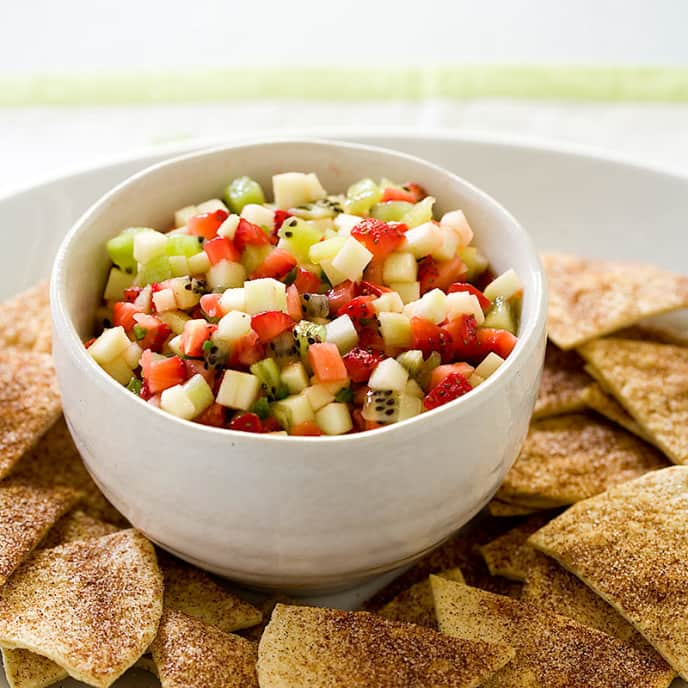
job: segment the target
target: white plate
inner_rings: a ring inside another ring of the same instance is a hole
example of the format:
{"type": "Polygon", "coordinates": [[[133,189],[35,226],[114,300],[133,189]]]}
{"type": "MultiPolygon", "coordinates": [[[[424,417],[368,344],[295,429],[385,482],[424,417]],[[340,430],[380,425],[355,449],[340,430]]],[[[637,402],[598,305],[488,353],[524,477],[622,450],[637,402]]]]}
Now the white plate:
{"type": "MultiPolygon", "coordinates": [[[[648,261],[678,271],[686,271],[688,212],[688,178],[584,152],[560,150],[538,145],[446,136],[423,137],[399,134],[348,133],[338,136],[329,136],[407,151],[447,167],[491,193],[516,215],[542,249],[569,251],[589,256],[648,261]]],[[[0,199],[0,224],[5,238],[0,258],[0,299],[33,284],[41,276],[48,275],[54,254],[64,233],[89,205],[112,186],[143,167],[198,146],[185,146],[121,161],[49,181],[0,199]]],[[[388,579],[389,575],[361,589],[316,601],[321,604],[352,608],[388,579]]],[[[143,671],[132,671],[115,684],[119,688],[145,688],[159,684],[143,671]]],[[[63,688],[75,688],[81,684],[68,680],[63,688]]],[[[688,684],[677,682],[671,688],[688,688],[688,684]]],[[[8,687],[0,677],[0,688],[8,687]]]]}

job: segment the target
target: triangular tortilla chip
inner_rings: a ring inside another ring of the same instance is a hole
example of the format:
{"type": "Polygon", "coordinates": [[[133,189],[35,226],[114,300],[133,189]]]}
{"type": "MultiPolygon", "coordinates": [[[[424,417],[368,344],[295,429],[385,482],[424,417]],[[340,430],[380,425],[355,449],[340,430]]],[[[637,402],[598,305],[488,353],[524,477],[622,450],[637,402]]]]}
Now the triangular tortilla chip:
{"type": "Polygon", "coordinates": [[[648,442],[653,443],[651,438],[643,431],[641,427],[616,400],[605,392],[599,383],[594,382],[585,389],[583,393],[583,398],[587,406],[606,418],[636,435],[648,442]]]}
{"type": "Polygon", "coordinates": [[[542,515],[535,515],[503,535],[480,547],[480,551],[484,558],[491,575],[504,577],[522,582],[527,579],[530,567],[537,556],[532,547],[527,544],[528,538],[552,518],[542,515]]]}
{"type": "Polygon", "coordinates": [[[269,623],[273,611],[277,604],[287,604],[306,605],[307,603],[302,600],[297,601],[281,593],[275,593],[256,603],[262,617],[261,623],[239,631],[238,634],[247,639],[258,643],[263,634],[265,629],[269,623]]]}
{"type": "Polygon", "coordinates": [[[54,548],[71,542],[97,538],[112,534],[119,530],[118,526],[93,518],[78,509],[65,515],[54,525],[40,544],[38,548],[43,549],[54,548]]]}
{"type": "MultiPolygon", "coordinates": [[[[413,585],[406,590],[400,593],[384,606],[377,611],[378,615],[393,621],[401,621],[435,629],[437,628],[437,622],[435,614],[434,603],[429,578],[413,585]]],[[[456,568],[436,574],[440,577],[459,582],[465,582],[460,569],[456,568]]]]}
{"type": "Polygon", "coordinates": [[[108,501],[97,486],[88,472],[68,430],[64,417],[63,416],[48,430],[35,447],[24,456],[16,465],[12,474],[14,480],[35,486],[46,487],[70,487],[82,493],[82,509],[92,517],[122,526],[127,526],[126,520],[108,501]]]}
{"type": "Polygon", "coordinates": [[[609,390],[654,441],[676,464],[688,463],[688,348],[653,343],[608,338],[590,343],[581,348],[581,353],[599,372],[609,390]]]}
{"type": "Polygon", "coordinates": [[[586,407],[581,394],[591,381],[590,377],[583,369],[584,362],[575,351],[564,351],[548,342],[542,376],[533,414],[534,419],[581,411],[586,407]]]}
{"type": "Polygon", "coordinates": [[[67,672],[51,660],[29,651],[20,649],[13,650],[1,648],[2,658],[7,680],[11,688],[46,688],[68,677],[67,672]]]}
{"type": "Polygon", "coordinates": [[[260,610],[249,604],[219,585],[206,573],[169,555],[163,554],[158,558],[164,579],[164,608],[175,610],[196,618],[227,633],[259,624],[262,618],[260,610]]]}
{"type": "Polygon", "coordinates": [[[505,501],[494,498],[487,504],[487,510],[490,516],[499,518],[523,516],[530,515],[543,510],[538,507],[528,506],[505,501]]]}
{"type": "Polygon", "coordinates": [[[346,612],[328,609],[277,605],[259,645],[258,674],[261,688],[402,688],[474,688],[507,663],[513,656],[513,651],[505,644],[498,645],[450,638],[430,629],[410,624],[389,621],[367,612],[346,612]]]}
{"type": "Polygon", "coordinates": [[[679,346],[688,346],[688,333],[684,329],[675,327],[673,324],[669,327],[665,326],[658,326],[647,321],[642,324],[631,326],[614,332],[612,336],[617,338],[641,341],[648,341],[679,346]]]}
{"type": "Polygon", "coordinates": [[[26,649],[48,658],[64,668],[73,677],[100,688],[109,686],[144,653],[155,636],[162,611],[162,580],[152,545],[138,531],[126,530],[101,538],[75,542],[56,548],[37,552],[20,567],[0,591],[0,644],[4,647],[26,649]]]}
{"type": "Polygon", "coordinates": [[[599,493],[611,486],[632,479],[668,464],[663,455],[652,446],[603,420],[588,415],[568,415],[538,421],[532,424],[520,455],[497,492],[497,498],[514,499],[521,503],[542,507],[550,507],[571,504],[599,493]]]}
{"type": "Polygon", "coordinates": [[[6,477],[25,452],[32,448],[59,417],[61,410],[61,402],[52,361],[49,355],[9,349],[0,353],[0,479],[6,477]]]}
{"type": "Polygon", "coordinates": [[[162,688],[258,688],[256,673],[257,650],[255,644],[239,636],[225,633],[214,627],[179,612],[167,610],[163,614],[158,632],[151,649],[162,688]]]}
{"type": "Polygon", "coordinates": [[[675,274],[651,265],[586,259],[564,254],[545,254],[542,258],[548,280],[549,296],[548,332],[553,342],[562,349],[576,348],[586,342],[631,325],[648,316],[688,307],[688,277],[675,274]]]}
{"type": "Polygon", "coordinates": [[[4,584],[10,576],[21,563],[35,549],[51,528],[61,517],[75,505],[79,498],[78,493],[67,489],[44,489],[15,484],[11,482],[0,483],[0,586],[4,584]]]}
{"type": "Polygon", "coordinates": [[[530,542],[580,578],[631,622],[683,678],[688,677],[688,467],[675,466],[654,472],[575,505],[531,536],[530,542]]]}
{"type": "Polygon", "coordinates": [[[28,351],[35,350],[50,352],[50,338],[51,326],[49,292],[49,282],[45,280],[25,291],[0,304],[0,348],[5,349],[10,347],[28,351]]]}
{"type": "Polygon", "coordinates": [[[673,672],[661,661],[657,664],[651,663],[646,655],[601,632],[581,625],[568,618],[547,612],[535,606],[457,583],[445,581],[433,576],[431,580],[440,629],[451,636],[494,643],[509,643],[516,649],[516,656],[509,664],[483,685],[487,688],[607,688],[612,685],[627,688],[667,688],[673,677],[673,672]]]}

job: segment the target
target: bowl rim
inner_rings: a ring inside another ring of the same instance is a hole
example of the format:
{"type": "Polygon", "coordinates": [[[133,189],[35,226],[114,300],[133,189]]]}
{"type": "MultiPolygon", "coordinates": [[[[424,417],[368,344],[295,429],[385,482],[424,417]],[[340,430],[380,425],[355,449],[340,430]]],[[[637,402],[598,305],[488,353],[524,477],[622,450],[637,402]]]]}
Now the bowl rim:
{"type": "Polygon", "coordinates": [[[126,178],[95,201],[75,222],[62,240],[53,263],[50,280],[50,297],[52,322],[68,353],[75,357],[84,373],[109,386],[113,393],[124,395],[141,409],[145,409],[187,429],[194,427],[197,431],[249,441],[288,442],[309,444],[360,441],[385,435],[425,419],[435,418],[458,408],[467,412],[509,375],[515,374],[521,358],[537,344],[546,327],[547,301],[547,287],[543,266],[533,240],[520,223],[499,201],[464,178],[441,166],[414,155],[379,146],[320,138],[261,137],[255,139],[224,143],[184,153],[151,165],[126,178]],[[157,174],[160,170],[173,167],[186,161],[232,150],[285,144],[318,146],[376,153],[408,160],[451,178],[502,215],[517,233],[534,275],[534,302],[533,315],[519,334],[516,346],[503,365],[479,386],[461,397],[441,406],[418,415],[374,430],[331,436],[326,435],[316,436],[275,435],[267,433],[252,433],[200,424],[192,420],[183,419],[162,410],[133,395],[103,370],[87,353],[66,308],[63,297],[65,264],[72,245],[78,240],[80,234],[110,201],[140,179],[157,174]]]}

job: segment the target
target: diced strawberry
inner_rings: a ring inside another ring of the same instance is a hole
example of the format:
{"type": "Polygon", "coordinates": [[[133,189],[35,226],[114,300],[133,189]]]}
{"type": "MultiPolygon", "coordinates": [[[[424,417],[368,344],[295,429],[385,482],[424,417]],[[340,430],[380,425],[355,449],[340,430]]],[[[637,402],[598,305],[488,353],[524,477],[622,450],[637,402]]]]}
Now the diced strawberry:
{"type": "Polygon", "coordinates": [[[491,301],[478,289],[472,284],[465,282],[456,282],[448,286],[447,293],[463,292],[467,292],[475,296],[476,296],[483,311],[487,311],[491,306],[491,301]]]}
{"type": "Polygon", "coordinates": [[[297,436],[320,436],[323,434],[318,425],[313,421],[305,421],[292,427],[290,434],[297,436]]]}
{"type": "Polygon", "coordinates": [[[202,414],[195,418],[195,422],[214,427],[224,427],[226,423],[226,407],[223,406],[217,403],[212,403],[202,414]]]}
{"type": "Polygon", "coordinates": [[[316,343],[308,347],[308,358],[310,365],[319,381],[325,383],[346,380],[348,376],[347,369],[336,344],[329,342],[323,343],[316,343]]]}
{"type": "Polygon", "coordinates": [[[356,286],[351,280],[346,280],[331,289],[327,292],[330,313],[338,313],[345,306],[353,300],[356,295],[356,286]]]}
{"type": "Polygon", "coordinates": [[[270,239],[264,230],[260,226],[253,224],[242,218],[239,221],[234,237],[234,245],[239,251],[243,251],[247,245],[270,245],[270,239]]]}
{"type": "Polygon", "coordinates": [[[203,319],[193,319],[186,322],[181,337],[180,347],[182,351],[186,356],[195,357],[201,357],[203,354],[203,343],[209,339],[211,331],[209,323],[203,319]]]}
{"type": "Polygon", "coordinates": [[[187,230],[190,235],[200,236],[206,239],[211,239],[216,236],[219,228],[228,217],[228,213],[223,210],[219,209],[212,212],[199,214],[192,217],[187,224],[187,230]]]}
{"type": "Polygon", "coordinates": [[[351,236],[364,245],[376,258],[383,258],[399,248],[404,239],[404,234],[402,230],[402,225],[394,225],[383,222],[374,218],[365,218],[351,230],[351,236]]]}
{"type": "Polygon", "coordinates": [[[359,345],[364,348],[372,348],[380,350],[384,350],[384,342],[380,333],[376,312],[371,302],[377,297],[371,296],[358,296],[353,299],[347,304],[339,309],[338,315],[348,314],[359,336],[359,345]]]}
{"type": "Polygon", "coordinates": [[[351,318],[355,326],[358,320],[363,320],[363,326],[367,325],[369,319],[375,318],[376,312],[372,304],[376,297],[369,295],[364,296],[357,296],[348,301],[336,311],[339,316],[346,314],[351,318]]]}
{"type": "Polygon", "coordinates": [[[230,367],[247,367],[260,360],[265,357],[265,350],[257,333],[252,331],[238,339],[232,346],[230,360],[229,359],[230,367]]]}
{"type": "Polygon", "coordinates": [[[200,300],[200,305],[204,314],[210,318],[218,318],[222,317],[223,313],[220,307],[220,301],[222,294],[213,293],[209,294],[204,294],[200,300]]]}
{"type": "Polygon", "coordinates": [[[383,194],[380,202],[401,201],[412,203],[416,203],[416,196],[412,193],[403,189],[403,188],[388,187],[383,190],[383,194]]]}
{"type": "Polygon", "coordinates": [[[200,374],[212,388],[215,381],[215,370],[212,368],[206,368],[204,362],[199,360],[186,359],[184,362],[187,370],[187,378],[189,379],[195,375],[200,374]]]}
{"type": "Polygon", "coordinates": [[[473,315],[463,314],[449,321],[441,326],[442,330],[448,333],[453,343],[453,357],[461,359],[474,359],[478,353],[478,330],[477,323],[473,315]]]}
{"type": "Polygon", "coordinates": [[[293,284],[286,289],[287,305],[288,314],[296,321],[299,321],[303,315],[300,295],[296,286],[293,284]]]}
{"type": "Polygon", "coordinates": [[[450,285],[460,279],[465,277],[466,273],[466,267],[459,257],[455,257],[447,261],[438,261],[430,256],[426,256],[418,262],[418,280],[420,283],[420,293],[423,294],[433,289],[438,288],[446,291],[450,285]]]}
{"type": "Polygon", "coordinates": [[[257,334],[262,343],[268,343],[287,330],[293,328],[295,324],[294,319],[287,314],[280,311],[266,311],[252,316],[251,321],[251,327],[257,334]]]}
{"type": "Polygon", "coordinates": [[[367,382],[373,372],[377,366],[385,357],[381,352],[364,349],[360,347],[356,347],[348,352],[343,358],[349,378],[354,382],[367,382]]]}
{"type": "Polygon", "coordinates": [[[403,188],[414,197],[414,202],[418,202],[426,198],[428,194],[424,188],[418,184],[413,182],[410,182],[405,184],[403,188]]]}
{"type": "Polygon", "coordinates": [[[273,234],[276,236],[277,233],[286,219],[293,216],[285,210],[277,209],[274,214],[274,219],[273,234]]]}
{"type": "Polygon", "coordinates": [[[273,278],[279,280],[286,276],[297,264],[297,260],[292,254],[285,250],[276,248],[271,251],[263,262],[254,270],[250,276],[251,279],[266,278],[273,278]]]}
{"type": "Polygon", "coordinates": [[[268,416],[267,418],[262,421],[263,431],[264,433],[279,431],[283,430],[282,426],[276,418],[272,416],[268,416]]]}
{"type": "Polygon", "coordinates": [[[476,287],[482,291],[496,278],[495,274],[492,270],[488,268],[479,275],[473,281],[476,287]]]}
{"type": "Polygon", "coordinates": [[[449,375],[428,394],[424,397],[423,404],[427,410],[431,410],[456,399],[471,391],[472,387],[464,377],[458,373],[453,373],[449,375]]]}
{"type": "Polygon", "coordinates": [[[233,430],[238,430],[246,432],[259,433],[263,433],[263,425],[260,417],[253,413],[239,413],[233,417],[229,424],[229,428],[233,430]]]}
{"type": "Polygon", "coordinates": [[[142,287],[132,286],[124,290],[124,300],[130,303],[134,302],[142,291],[142,287]]]}
{"type": "Polygon", "coordinates": [[[238,262],[241,256],[240,252],[228,237],[217,236],[205,242],[203,248],[207,255],[212,266],[223,260],[227,260],[231,262],[238,262]]]}
{"type": "Polygon", "coordinates": [[[429,385],[429,389],[432,389],[441,383],[445,379],[452,374],[457,373],[461,375],[466,379],[470,377],[474,370],[472,366],[467,363],[459,362],[460,363],[445,364],[439,366],[432,371],[429,385]]]}
{"type": "Polygon", "coordinates": [[[151,361],[147,369],[146,382],[151,393],[155,394],[175,385],[180,384],[186,380],[186,367],[181,359],[177,356],[173,356],[165,359],[151,361]]]}
{"type": "Polygon", "coordinates": [[[435,288],[439,275],[438,265],[436,260],[430,256],[426,256],[418,261],[418,269],[417,278],[420,284],[420,291],[421,295],[435,288]]]}
{"type": "Polygon", "coordinates": [[[382,284],[383,280],[384,264],[384,259],[378,259],[374,257],[370,262],[364,271],[364,280],[372,284],[382,284]]]}
{"type": "Polygon", "coordinates": [[[411,348],[416,349],[420,349],[426,357],[434,351],[440,353],[443,362],[450,362],[453,358],[453,354],[452,337],[450,333],[429,320],[418,317],[411,318],[412,344],[411,348]]]}
{"type": "Polygon", "coordinates": [[[296,267],[296,275],[293,283],[297,288],[300,293],[318,293],[321,286],[321,281],[319,276],[307,269],[300,267],[296,267]]]}
{"type": "Polygon", "coordinates": [[[155,316],[142,313],[137,313],[132,316],[136,322],[133,330],[135,337],[142,349],[150,349],[155,352],[159,353],[168,336],[172,333],[170,327],[161,321],[155,316]]]}
{"type": "Polygon", "coordinates": [[[489,328],[479,328],[477,334],[480,351],[480,356],[484,356],[493,351],[504,359],[510,354],[518,341],[516,336],[506,330],[502,330],[489,328]]]}
{"type": "Polygon", "coordinates": [[[153,352],[149,349],[145,349],[142,354],[139,360],[139,364],[141,368],[142,377],[145,379],[148,375],[150,364],[153,359],[153,352]]]}
{"type": "Polygon", "coordinates": [[[393,291],[392,289],[387,287],[364,280],[360,283],[359,288],[360,295],[372,295],[378,297],[384,293],[393,291]]]}
{"type": "Polygon", "coordinates": [[[134,316],[135,314],[140,312],[140,309],[135,305],[126,301],[115,302],[113,309],[113,324],[115,327],[120,326],[124,327],[126,332],[130,333],[136,323],[134,316]]]}

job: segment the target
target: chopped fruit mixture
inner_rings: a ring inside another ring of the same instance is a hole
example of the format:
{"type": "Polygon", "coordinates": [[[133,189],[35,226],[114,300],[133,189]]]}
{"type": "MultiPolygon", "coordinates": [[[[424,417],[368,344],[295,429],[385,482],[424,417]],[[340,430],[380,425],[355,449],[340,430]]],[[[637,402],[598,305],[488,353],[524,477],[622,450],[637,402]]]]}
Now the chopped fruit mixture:
{"type": "Polygon", "coordinates": [[[512,269],[495,278],[485,257],[471,243],[474,234],[461,209],[433,217],[434,198],[417,185],[362,179],[341,195],[328,195],[315,174],[291,173],[273,176],[273,203],[268,203],[260,184],[246,176],[233,180],[222,198],[179,209],[174,215],[174,229],[164,232],[145,227],[127,228],[106,244],[112,263],[98,316],[101,334],[87,343],[88,352],[106,372],[137,396],[178,417],[207,425],[249,432],[301,435],[336,435],[373,429],[413,417],[463,396],[495,372],[516,344],[523,284],[512,269]]]}

